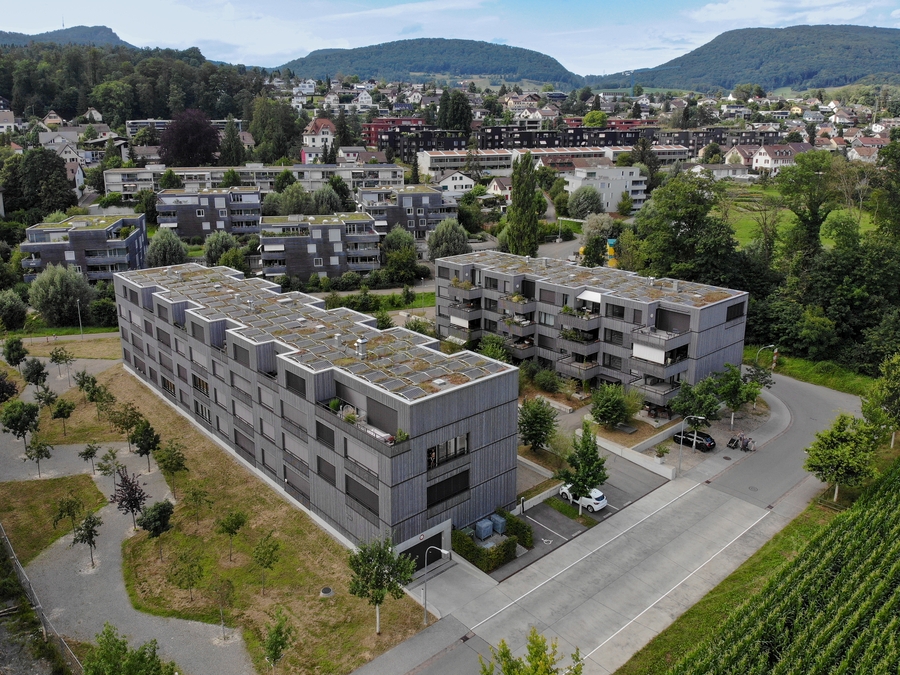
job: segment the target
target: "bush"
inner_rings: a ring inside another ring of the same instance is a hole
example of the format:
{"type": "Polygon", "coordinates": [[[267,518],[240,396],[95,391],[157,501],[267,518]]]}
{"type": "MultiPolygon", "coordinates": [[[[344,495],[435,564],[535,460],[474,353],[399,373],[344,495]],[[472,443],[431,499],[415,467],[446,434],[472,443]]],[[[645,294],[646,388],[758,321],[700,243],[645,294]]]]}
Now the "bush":
{"type": "Polygon", "coordinates": [[[121,193],[115,192],[110,192],[110,193],[100,198],[97,202],[98,206],[104,208],[116,206],[120,206],[123,201],[121,193]]]}
{"type": "Polygon", "coordinates": [[[0,320],[6,330],[18,330],[22,328],[25,322],[27,311],[27,306],[18,293],[15,290],[10,289],[0,292],[0,320]]]}
{"type": "Polygon", "coordinates": [[[553,370],[545,369],[539,371],[533,378],[535,385],[542,390],[549,393],[555,393],[559,391],[560,385],[560,380],[556,373],[553,370]]]}
{"type": "Polygon", "coordinates": [[[452,546],[453,550],[484,572],[489,573],[516,558],[517,536],[510,536],[498,546],[487,549],[478,546],[472,538],[458,530],[452,530],[452,546]]]}
{"type": "Polygon", "coordinates": [[[520,520],[509,512],[499,507],[495,512],[506,520],[508,533],[512,536],[515,536],[520,543],[526,548],[530,549],[534,547],[533,532],[533,528],[528,524],[520,520]]]}
{"type": "Polygon", "coordinates": [[[528,380],[534,380],[535,376],[539,373],[541,369],[539,365],[536,361],[532,360],[528,360],[520,364],[520,372],[523,372],[528,380]]]}

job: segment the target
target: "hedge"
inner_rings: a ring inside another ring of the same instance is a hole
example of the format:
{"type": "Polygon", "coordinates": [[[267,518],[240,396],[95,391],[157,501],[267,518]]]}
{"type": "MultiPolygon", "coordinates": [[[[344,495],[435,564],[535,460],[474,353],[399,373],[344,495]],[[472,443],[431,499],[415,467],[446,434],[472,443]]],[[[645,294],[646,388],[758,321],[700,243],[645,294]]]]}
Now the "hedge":
{"type": "Polygon", "coordinates": [[[458,530],[452,530],[452,546],[453,550],[484,572],[488,573],[515,559],[518,540],[516,536],[510,536],[500,544],[488,549],[478,546],[471,537],[458,530]]]}
{"type": "Polygon", "coordinates": [[[505,519],[507,524],[507,530],[511,536],[515,536],[524,547],[530,549],[534,547],[533,532],[532,526],[520,520],[509,512],[501,508],[497,508],[496,513],[505,519]]]}

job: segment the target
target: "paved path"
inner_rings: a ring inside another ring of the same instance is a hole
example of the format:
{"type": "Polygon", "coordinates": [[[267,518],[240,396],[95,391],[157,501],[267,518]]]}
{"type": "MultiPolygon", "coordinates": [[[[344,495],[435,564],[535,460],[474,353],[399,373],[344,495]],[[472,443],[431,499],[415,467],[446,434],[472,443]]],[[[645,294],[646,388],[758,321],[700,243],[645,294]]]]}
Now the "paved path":
{"type": "Polygon", "coordinates": [[[357,672],[364,674],[413,672],[428,675],[478,671],[478,654],[489,656],[489,647],[504,639],[516,655],[524,653],[525,640],[531,627],[558,641],[561,653],[570,654],[577,646],[586,657],[585,674],[611,674],[645,644],[712,589],[801,512],[823,486],[801,469],[805,450],[816,431],[826,427],[839,411],[859,412],[858,398],[776,376],[775,395],[764,394],[773,412],[768,423],[754,431],[759,450],[732,461],[714,455],[678,479],[663,486],[499,584],[465,565],[447,566],[428,582],[430,605],[443,620],[416,637],[415,659],[405,642],[357,672]]]}

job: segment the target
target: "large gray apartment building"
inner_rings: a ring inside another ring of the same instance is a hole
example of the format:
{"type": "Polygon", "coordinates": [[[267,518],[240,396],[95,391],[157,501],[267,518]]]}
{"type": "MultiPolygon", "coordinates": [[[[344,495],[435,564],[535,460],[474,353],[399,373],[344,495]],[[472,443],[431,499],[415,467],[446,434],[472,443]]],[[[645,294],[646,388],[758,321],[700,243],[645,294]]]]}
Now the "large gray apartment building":
{"type": "Polygon", "coordinates": [[[630,389],[638,389],[648,403],[664,407],[677,393],[682,382],[695,383],[728,363],[741,364],[748,298],[747,292],[669,279],[655,279],[608,267],[586,268],[547,258],[530,258],[487,250],[436,260],[436,322],[439,335],[460,342],[474,341],[490,333],[506,336],[510,350],[517,360],[535,358],[561,375],[581,381],[619,383],[630,389]]]}
{"type": "Polygon", "coordinates": [[[25,229],[26,239],[20,245],[20,250],[29,255],[21,260],[25,281],[30,282],[50,264],[70,266],[87,277],[89,281],[112,281],[115,272],[143,268],[148,241],[144,214],[137,214],[132,216],[102,215],[73,216],[59,223],[40,223],[25,229]]]}
{"type": "Polygon", "coordinates": [[[465,350],[452,355],[442,353],[436,340],[402,328],[377,331],[374,318],[343,308],[324,311],[324,301],[298,292],[280,293],[277,285],[260,278],[245,279],[231,268],[187,265],[117,273],[115,283],[124,365],[174,408],[293,502],[357,543],[389,534],[397,546],[421,560],[426,546],[450,547],[450,526],[463,527],[492,513],[498,506],[513,506],[516,496],[518,369],[465,350]]]}
{"type": "Polygon", "coordinates": [[[200,237],[204,238],[213,232],[222,231],[237,235],[258,233],[261,213],[261,193],[258,187],[228,187],[230,188],[178,189],[168,189],[160,191],[157,198],[157,220],[160,227],[173,229],[178,236],[184,238],[200,237]]]}

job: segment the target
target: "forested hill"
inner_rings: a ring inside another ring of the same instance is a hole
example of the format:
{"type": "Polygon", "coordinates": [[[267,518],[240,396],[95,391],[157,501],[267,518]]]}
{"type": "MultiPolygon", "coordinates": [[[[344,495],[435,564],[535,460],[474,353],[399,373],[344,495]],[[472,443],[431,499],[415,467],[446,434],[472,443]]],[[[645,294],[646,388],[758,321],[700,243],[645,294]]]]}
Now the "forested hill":
{"type": "Polygon", "coordinates": [[[509,81],[531,80],[573,87],[581,86],[583,78],[567,70],[558,61],[547,55],[527,49],[471,40],[432,38],[420,38],[351,49],[329,49],[313,51],[305,57],[293,60],[283,65],[298,75],[320,79],[340,73],[347,75],[355,74],[364,79],[373,78],[391,80],[422,80],[434,75],[463,77],[476,76],[495,76],[509,81]]]}
{"type": "MultiPolygon", "coordinates": [[[[643,86],[704,91],[719,89],[730,90],[737,84],[748,83],[760,84],[768,90],[788,86],[798,90],[812,88],[842,86],[854,83],[869,75],[878,73],[880,82],[900,73],[900,29],[842,25],[820,25],[779,28],[752,28],[729,31],[685,55],[661,65],[659,71],[635,73],[635,82],[643,86]]],[[[629,86],[631,77],[620,73],[604,77],[587,76],[587,84],[607,88],[629,86]]]]}
{"type": "Polygon", "coordinates": [[[116,33],[106,26],[76,26],[74,27],[32,35],[12,32],[0,31],[0,45],[9,45],[22,46],[34,42],[65,44],[122,46],[136,48],[120,39],[116,33]]]}

